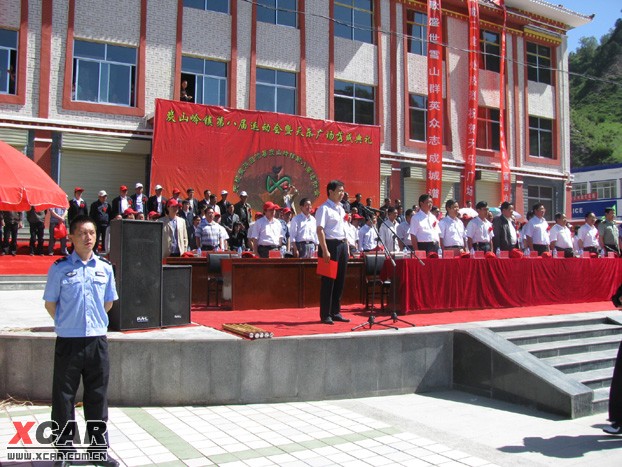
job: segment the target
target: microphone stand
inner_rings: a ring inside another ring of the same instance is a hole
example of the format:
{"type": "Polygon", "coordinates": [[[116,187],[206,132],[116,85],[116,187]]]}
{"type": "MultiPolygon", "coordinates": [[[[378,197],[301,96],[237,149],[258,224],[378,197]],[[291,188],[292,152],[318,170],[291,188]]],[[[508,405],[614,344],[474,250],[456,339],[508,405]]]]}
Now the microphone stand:
{"type": "MultiPolygon", "coordinates": [[[[350,329],[353,331],[364,328],[368,325],[370,330],[374,324],[376,324],[387,328],[398,329],[396,326],[393,326],[383,323],[388,320],[384,320],[377,322],[375,320],[374,309],[376,284],[378,275],[378,270],[377,266],[378,262],[378,245],[384,246],[383,253],[386,259],[390,260],[393,266],[394,274],[396,265],[394,259],[392,258],[380,236],[376,223],[372,223],[372,227],[376,235],[376,245],[374,261],[374,268],[372,296],[372,304],[368,320],[350,329]]],[[[367,207],[363,206],[363,211],[370,215],[374,213],[367,207]]],[[[381,285],[381,301],[382,299],[382,283],[381,285]]]]}

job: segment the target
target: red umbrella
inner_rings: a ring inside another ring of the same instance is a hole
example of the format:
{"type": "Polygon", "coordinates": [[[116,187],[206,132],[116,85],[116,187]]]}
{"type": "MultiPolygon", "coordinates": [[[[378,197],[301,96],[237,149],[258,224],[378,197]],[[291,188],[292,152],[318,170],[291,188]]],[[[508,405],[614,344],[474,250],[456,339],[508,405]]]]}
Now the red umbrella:
{"type": "Polygon", "coordinates": [[[32,205],[38,211],[53,207],[67,208],[68,204],[67,198],[64,192],[43,169],[25,155],[4,142],[0,140],[0,211],[28,211],[32,205]]]}

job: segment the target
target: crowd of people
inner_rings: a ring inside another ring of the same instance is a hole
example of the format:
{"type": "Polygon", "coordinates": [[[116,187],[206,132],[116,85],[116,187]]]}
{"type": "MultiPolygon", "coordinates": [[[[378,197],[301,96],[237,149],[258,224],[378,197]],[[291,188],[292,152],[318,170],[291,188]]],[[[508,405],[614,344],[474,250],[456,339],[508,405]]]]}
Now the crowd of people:
{"type": "MultiPolygon", "coordinates": [[[[56,208],[38,212],[33,208],[27,212],[3,212],[0,217],[3,229],[2,255],[17,253],[17,233],[27,219],[30,230],[30,255],[53,255],[58,239],[61,254],[67,255],[66,229],[61,229],[79,215],[90,216],[98,230],[94,250],[106,252],[108,248],[110,222],[115,218],[163,222],[163,256],[199,255],[206,251],[222,251],[251,252],[258,257],[281,256],[308,258],[317,256],[318,240],[315,213],[311,200],[305,197],[298,199],[298,191],[293,185],[284,193],[282,206],[267,201],[257,213],[249,205],[247,192],[241,190],[235,202],[230,201],[227,190],[220,190],[220,199],[208,189],[204,190],[202,198],[196,198],[194,188],[187,188],[183,197],[181,190],[174,188],[167,199],[161,185],[155,185],[153,196],[146,196],[142,183],[135,183],[134,194],[128,195],[128,186],[120,185],[118,195],[111,202],[106,191],[98,191],[97,200],[89,205],[83,197],[84,188],[76,186],[68,209],[56,208]],[[48,226],[48,246],[44,249],[45,226],[48,226]]],[[[450,250],[455,255],[473,254],[477,251],[492,252],[498,255],[502,252],[573,257],[585,253],[605,255],[610,252],[621,255],[621,232],[615,218],[614,208],[605,209],[601,220],[592,212],[586,214],[584,225],[571,227],[564,213],[555,213],[553,225],[545,219],[546,209],[542,203],[536,203],[524,218],[515,211],[512,202],[505,202],[492,210],[485,201],[479,201],[473,208],[469,201],[463,210],[455,199],[446,200],[443,214],[429,194],[423,194],[412,208],[405,209],[400,200],[385,199],[383,205],[377,208],[359,192],[352,198],[344,192],[341,204],[345,213],[347,242],[350,256],[379,249],[394,253],[421,250],[427,254],[443,255],[450,250]]]]}

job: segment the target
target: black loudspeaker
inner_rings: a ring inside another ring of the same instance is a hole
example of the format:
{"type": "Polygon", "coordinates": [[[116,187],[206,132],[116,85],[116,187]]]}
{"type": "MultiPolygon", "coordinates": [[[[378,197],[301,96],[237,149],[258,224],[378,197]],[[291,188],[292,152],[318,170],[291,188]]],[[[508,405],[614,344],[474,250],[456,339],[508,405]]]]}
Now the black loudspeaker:
{"type": "Polygon", "coordinates": [[[192,286],[191,282],[192,272],[192,266],[179,266],[163,265],[162,288],[162,306],[161,323],[162,327],[185,325],[190,324],[190,315],[192,296],[192,286]]]}
{"type": "Polygon", "coordinates": [[[160,327],[162,268],[162,236],[163,224],[157,221],[125,220],[113,220],[110,224],[110,252],[109,257],[114,267],[116,284],[119,300],[115,301],[109,313],[109,329],[122,331],[126,330],[156,328],[160,327]]]}

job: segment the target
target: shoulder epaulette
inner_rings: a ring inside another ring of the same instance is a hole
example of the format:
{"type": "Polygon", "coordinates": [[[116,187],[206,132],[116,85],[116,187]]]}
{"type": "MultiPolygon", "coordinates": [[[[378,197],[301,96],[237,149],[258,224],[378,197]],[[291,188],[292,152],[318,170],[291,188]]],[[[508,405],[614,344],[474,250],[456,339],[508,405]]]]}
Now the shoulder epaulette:
{"type": "Polygon", "coordinates": [[[53,263],[56,264],[60,264],[62,262],[67,260],[68,258],[68,256],[64,256],[64,257],[58,259],[53,263]]]}
{"type": "Polygon", "coordinates": [[[105,258],[100,256],[99,259],[104,262],[110,265],[112,265],[112,264],[109,260],[105,258]]]}

